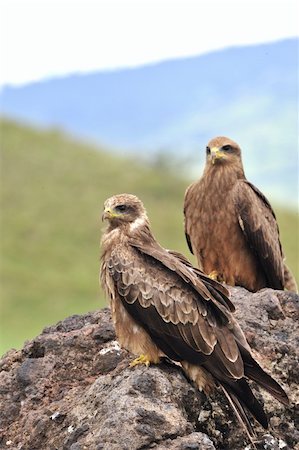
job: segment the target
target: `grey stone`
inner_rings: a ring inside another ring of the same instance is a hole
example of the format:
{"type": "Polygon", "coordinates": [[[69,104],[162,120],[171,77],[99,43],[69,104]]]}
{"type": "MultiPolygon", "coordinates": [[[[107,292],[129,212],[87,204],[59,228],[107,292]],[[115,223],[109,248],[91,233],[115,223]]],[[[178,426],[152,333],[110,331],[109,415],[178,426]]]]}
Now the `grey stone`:
{"type": "MultiPolygon", "coordinates": [[[[238,422],[222,393],[217,391],[209,398],[197,390],[186,378],[178,367],[166,361],[157,366],[129,368],[129,363],[134,357],[117,345],[110,312],[108,308],[80,316],[72,316],[46,329],[32,341],[26,342],[21,351],[10,350],[0,361],[0,448],[27,450],[41,449],[88,450],[135,450],[139,449],[178,450],[250,449],[254,448],[238,422]]],[[[286,408],[252,384],[256,394],[263,403],[272,428],[266,433],[255,422],[254,427],[257,434],[255,445],[257,449],[295,449],[299,438],[295,421],[296,417],[295,405],[298,400],[298,364],[299,346],[298,295],[268,289],[252,294],[241,288],[230,288],[238,319],[258,361],[286,390],[290,399],[290,406],[286,408]]]]}

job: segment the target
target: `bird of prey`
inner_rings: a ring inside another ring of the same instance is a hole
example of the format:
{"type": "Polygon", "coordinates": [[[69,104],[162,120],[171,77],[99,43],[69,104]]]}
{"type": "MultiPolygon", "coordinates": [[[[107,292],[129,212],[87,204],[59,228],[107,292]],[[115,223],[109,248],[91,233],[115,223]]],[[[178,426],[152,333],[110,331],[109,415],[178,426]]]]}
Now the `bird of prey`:
{"type": "Polygon", "coordinates": [[[264,410],[253,394],[246,378],[253,380],[284,404],[288,404],[288,398],[283,390],[258,364],[252,356],[247,342],[241,329],[233,315],[234,307],[228,296],[228,292],[226,288],[191,265],[185,257],[175,252],[171,252],[160,246],[151,232],[148,218],[142,202],[135,195],[121,194],[109,198],[104,205],[103,219],[108,221],[108,226],[102,237],[101,271],[100,276],[102,285],[110,299],[113,320],[120,345],[139,357],[132,364],[141,364],[158,363],[164,355],[181,366],[189,378],[195,382],[199,389],[208,394],[217,386],[221,387],[234,409],[238,418],[251,437],[253,431],[249,419],[248,410],[265,429],[268,423],[264,410]]]}
{"type": "Polygon", "coordinates": [[[279,231],[274,212],[265,196],[251,183],[245,177],[241,156],[241,149],[237,143],[226,137],[216,137],[209,142],[206,148],[206,164],[202,177],[187,188],[184,204],[185,228],[186,239],[190,250],[196,257],[200,268],[219,281],[223,281],[228,284],[242,286],[253,292],[266,287],[297,291],[295,279],[285,263],[279,236],[279,231]]]}

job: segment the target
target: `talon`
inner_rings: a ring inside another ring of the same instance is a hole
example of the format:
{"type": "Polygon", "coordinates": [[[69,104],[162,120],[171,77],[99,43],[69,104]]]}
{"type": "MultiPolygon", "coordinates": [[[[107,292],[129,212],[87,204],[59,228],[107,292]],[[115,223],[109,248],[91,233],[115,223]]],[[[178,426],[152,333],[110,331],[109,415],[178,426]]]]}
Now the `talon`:
{"type": "Polygon", "coordinates": [[[130,363],[129,367],[134,367],[134,366],[143,364],[147,367],[149,367],[151,361],[149,359],[146,355],[141,355],[135,359],[130,363]]]}
{"type": "Polygon", "coordinates": [[[216,281],[218,281],[218,274],[216,270],[214,270],[207,275],[212,279],[216,281]]]}
{"type": "MultiPolygon", "coordinates": [[[[215,270],[213,270],[208,276],[215,281],[217,281],[221,283],[225,282],[224,277],[223,279],[223,275],[221,275],[215,270]]],[[[230,284],[232,283],[227,283],[230,284]]]]}

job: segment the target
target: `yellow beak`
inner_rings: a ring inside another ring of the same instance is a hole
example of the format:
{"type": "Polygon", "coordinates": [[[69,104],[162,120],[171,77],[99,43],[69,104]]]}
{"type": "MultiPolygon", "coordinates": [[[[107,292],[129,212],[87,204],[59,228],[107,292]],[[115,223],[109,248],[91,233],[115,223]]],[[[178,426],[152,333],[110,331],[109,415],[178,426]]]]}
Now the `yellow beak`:
{"type": "Polygon", "coordinates": [[[105,208],[102,215],[102,221],[104,221],[106,219],[110,219],[114,217],[113,211],[109,208],[105,208]]]}
{"type": "Polygon", "coordinates": [[[212,149],[211,147],[211,154],[212,164],[215,164],[216,160],[221,159],[225,156],[224,155],[222,151],[217,147],[213,147],[212,149]]]}

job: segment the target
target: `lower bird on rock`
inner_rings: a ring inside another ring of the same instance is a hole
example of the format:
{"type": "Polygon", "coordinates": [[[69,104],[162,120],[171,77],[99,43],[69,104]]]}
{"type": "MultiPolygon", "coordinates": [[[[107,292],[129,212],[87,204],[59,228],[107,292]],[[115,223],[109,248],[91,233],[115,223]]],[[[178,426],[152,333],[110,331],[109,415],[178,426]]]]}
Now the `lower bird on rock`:
{"type": "Polygon", "coordinates": [[[142,364],[159,363],[161,357],[166,356],[172,360],[180,363],[187,376],[194,381],[200,390],[210,395],[215,386],[220,386],[250,437],[254,435],[248,412],[266,429],[269,422],[262,406],[255,397],[246,379],[253,380],[283,404],[288,405],[288,397],[280,385],[265,372],[254,359],[242,330],[233,315],[234,307],[228,296],[226,288],[191,265],[185,257],[177,253],[162,248],[151,233],[149,221],[143,204],[135,195],[121,194],[109,198],[104,205],[103,220],[108,220],[108,226],[102,237],[101,282],[111,302],[112,317],[120,345],[139,357],[132,364],[142,364]]]}

